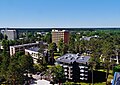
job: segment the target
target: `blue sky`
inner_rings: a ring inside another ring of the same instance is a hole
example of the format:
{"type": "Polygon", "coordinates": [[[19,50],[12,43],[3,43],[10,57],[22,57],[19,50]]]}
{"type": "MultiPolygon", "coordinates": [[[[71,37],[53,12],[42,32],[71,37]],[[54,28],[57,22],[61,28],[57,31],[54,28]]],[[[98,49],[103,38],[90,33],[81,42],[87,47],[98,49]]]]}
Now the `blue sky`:
{"type": "Polygon", "coordinates": [[[0,27],[120,27],[120,0],[0,0],[0,27]]]}

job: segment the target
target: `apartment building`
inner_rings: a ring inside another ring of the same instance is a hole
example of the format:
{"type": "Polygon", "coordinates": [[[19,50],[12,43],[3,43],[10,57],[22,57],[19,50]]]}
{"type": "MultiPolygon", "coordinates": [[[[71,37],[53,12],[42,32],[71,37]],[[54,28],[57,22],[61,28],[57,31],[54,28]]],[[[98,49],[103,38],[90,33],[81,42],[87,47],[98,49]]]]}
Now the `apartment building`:
{"type": "Polygon", "coordinates": [[[64,44],[65,43],[68,43],[69,41],[69,31],[65,30],[52,30],[52,42],[56,43],[58,45],[59,40],[62,39],[63,39],[64,44]]]}
{"type": "Polygon", "coordinates": [[[39,63],[43,63],[43,58],[44,56],[47,61],[46,57],[47,59],[48,57],[48,50],[46,49],[43,50],[43,53],[40,53],[39,50],[41,48],[35,47],[30,47],[32,48],[25,49],[25,54],[27,55],[31,55],[33,59],[33,61],[35,64],[39,62],[39,63]]]}
{"type": "Polygon", "coordinates": [[[25,49],[28,49],[32,47],[38,47],[44,43],[42,42],[38,42],[34,43],[31,43],[19,45],[10,46],[10,56],[14,55],[15,54],[17,53],[15,52],[25,52],[25,49]]]}
{"type": "Polygon", "coordinates": [[[61,65],[64,69],[64,73],[67,80],[78,81],[87,81],[88,79],[88,75],[89,77],[88,72],[88,62],[90,58],[90,56],[81,56],[78,54],[73,54],[67,53],[69,54],[66,54],[56,59],[56,63],[61,65]]]}
{"type": "Polygon", "coordinates": [[[9,30],[5,29],[7,30],[1,30],[1,32],[3,35],[7,35],[8,40],[15,40],[17,38],[17,34],[16,30],[9,30]]]}

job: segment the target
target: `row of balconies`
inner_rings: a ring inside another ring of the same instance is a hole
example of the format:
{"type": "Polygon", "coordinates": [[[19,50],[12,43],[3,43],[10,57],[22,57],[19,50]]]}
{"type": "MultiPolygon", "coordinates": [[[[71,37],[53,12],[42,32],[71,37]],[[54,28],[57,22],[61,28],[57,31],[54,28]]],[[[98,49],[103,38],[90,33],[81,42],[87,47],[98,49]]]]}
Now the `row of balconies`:
{"type": "Polygon", "coordinates": [[[89,71],[87,70],[80,69],[80,73],[81,72],[87,73],[89,71]]]}
{"type": "Polygon", "coordinates": [[[86,74],[82,73],[82,74],[79,75],[81,76],[88,76],[88,74],[86,74]]]}
{"type": "MultiPolygon", "coordinates": [[[[65,77],[68,79],[72,79],[70,80],[74,79],[71,77],[74,76],[72,73],[74,69],[73,68],[72,70],[73,66],[65,65],[62,64],[61,66],[63,66],[64,70],[65,77]]],[[[87,76],[88,78],[88,67],[86,66],[79,66],[80,70],[77,70],[80,72],[79,77],[80,75],[80,80],[88,80],[87,76]]]]}
{"type": "Polygon", "coordinates": [[[88,80],[88,78],[80,77],[80,80],[88,80]]]}
{"type": "Polygon", "coordinates": [[[80,69],[88,69],[88,67],[86,66],[79,66],[80,69]]]}
{"type": "Polygon", "coordinates": [[[67,65],[63,65],[64,68],[67,68],[69,66],[67,65]]]}

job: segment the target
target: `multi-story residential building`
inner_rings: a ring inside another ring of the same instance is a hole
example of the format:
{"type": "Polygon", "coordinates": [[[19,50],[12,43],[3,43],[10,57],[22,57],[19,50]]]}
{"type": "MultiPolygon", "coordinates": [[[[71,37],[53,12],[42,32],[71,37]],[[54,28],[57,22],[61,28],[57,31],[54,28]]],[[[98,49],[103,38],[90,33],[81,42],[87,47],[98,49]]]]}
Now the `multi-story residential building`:
{"type": "Polygon", "coordinates": [[[111,85],[120,85],[120,72],[115,72],[114,75],[114,77],[111,81],[111,85]]]}
{"type": "Polygon", "coordinates": [[[6,35],[9,41],[10,40],[14,40],[18,37],[17,36],[16,30],[9,30],[5,29],[7,30],[1,30],[1,33],[5,36],[6,35]]]}
{"type": "Polygon", "coordinates": [[[88,80],[88,75],[89,77],[88,72],[88,62],[90,58],[90,56],[81,56],[78,54],[73,54],[67,53],[69,54],[66,54],[56,59],[56,63],[61,65],[61,67],[62,65],[64,69],[64,73],[67,80],[78,81],[83,81],[81,80],[86,81],[88,80]]]}
{"type": "Polygon", "coordinates": [[[56,43],[58,45],[59,40],[62,39],[63,39],[64,44],[65,43],[68,43],[69,41],[69,31],[65,30],[52,30],[52,42],[56,43]]]}
{"type": "Polygon", "coordinates": [[[41,48],[36,47],[32,47],[28,49],[25,49],[25,54],[27,55],[31,55],[33,59],[34,63],[39,63],[37,62],[42,63],[43,63],[43,56],[44,58],[45,56],[45,60],[49,60],[47,59],[46,58],[48,58],[48,50],[46,49],[43,50],[43,53],[40,53],[39,50],[41,48]]]}
{"type": "Polygon", "coordinates": [[[10,54],[11,56],[15,54],[17,53],[15,52],[25,52],[25,48],[26,49],[33,47],[38,47],[43,44],[45,43],[42,42],[38,42],[36,43],[32,43],[24,44],[20,45],[10,46],[10,54]]]}

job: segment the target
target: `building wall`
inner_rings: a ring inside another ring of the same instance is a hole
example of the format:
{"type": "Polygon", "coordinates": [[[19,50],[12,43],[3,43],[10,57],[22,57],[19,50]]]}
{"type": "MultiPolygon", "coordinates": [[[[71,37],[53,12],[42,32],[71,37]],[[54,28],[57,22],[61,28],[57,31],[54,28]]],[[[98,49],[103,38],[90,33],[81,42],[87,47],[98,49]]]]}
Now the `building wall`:
{"type": "Polygon", "coordinates": [[[57,30],[52,30],[52,42],[56,43],[58,45],[59,40],[62,39],[63,39],[64,44],[65,43],[68,43],[69,41],[69,32],[64,30],[61,31],[57,30]]]}
{"type": "Polygon", "coordinates": [[[15,54],[17,52],[25,52],[25,49],[38,46],[42,43],[28,43],[30,44],[26,44],[20,45],[10,46],[10,54],[11,56],[15,54]]]}
{"type": "Polygon", "coordinates": [[[32,56],[34,64],[35,62],[36,64],[38,59],[42,60],[43,58],[42,59],[43,55],[41,53],[33,51],[26,49],[25,48],[25,53],[26,55],[29,54],[32,56]]]}
{"type": "Polygon", "coordinates": [[[67,43],[68,45],[69,41],[69,32],[65,32],[64,35],[64,43],[67,43]]]}
{"type": "Polygon", "coordinates": [[[87,81],[88,79],[88,75],[89,77],[88,72],[88,66],[87,65],[79,64],[75,63],[77,64],[69,64],[71,65],[62,64],[62,65],[64,69],[65,78],[68,80],[77,81],[87,81]]]}
{"type": "Polygon", "coordinates": [[[10,40],[14,40],[18,37],[17,36],[16,30],[1,30],[1,32],[3,35],[7,35],[9,41],[10,40]]]}

